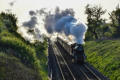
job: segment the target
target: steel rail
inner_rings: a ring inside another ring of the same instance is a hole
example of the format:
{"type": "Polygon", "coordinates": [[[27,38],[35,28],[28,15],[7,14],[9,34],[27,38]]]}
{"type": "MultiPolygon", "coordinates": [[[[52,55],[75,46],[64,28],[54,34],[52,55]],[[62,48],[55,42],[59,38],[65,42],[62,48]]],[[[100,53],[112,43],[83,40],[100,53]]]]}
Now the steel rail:
{"type": "Polygon", "coordinates": [[[87,67],[87,65],[85,65],[85,64],[81,65],[82,67],[80,68],[80,70],[84,75],[87,78],[87,80],[91,80],[91,77],[92,77],[94,80],[102,80],[91,69],[87,67]],[[87,70],[85,71],[85,70],[87,70]],[[90,74],[90,73],[92,73],[90,74]],[[87,72],[86,71],[87,71],[87,72]],[[91,76],[90,76],[91,75],[91,76]],[[93,76],[93,77],[92,76],[93,76]]]}
{"type": "Polygon", "coordinates": [[[57,55],[61,56],[61,58],[62,58],[64,63],[68,70],[70,75],[69,77],[72,77],[72,80],[76,80],[74,76],[67,63],[64,58],[61,54],[61,53],[55,43],[55,47],[53,49],[57,54],[55,54],[57,62],[59,66],[59,68],[61,72],[63,79],[64,80],[66,80],[66,78],[64,74],[64,71],[63,71],[59,62],[58,57],[57,55]]]}
{"type": "Polygon", "coordinates": [[[95,76],[97,80],[101,80],[90,68],[86,65],[84,64],[83,66],[88,70],[95,76]]]}
{"type": "Polygon", "coordinates": [[[76,80],[73,74],[68,65],[66,61],[62,55],[60,51],[57,46],[56,46],[59,52],[65,63],[71,74],[74,80],[76,80]]]}
{"type": "Polygon", "coordinates": [[[80,70],[87,79],[87,80],[91,80],[84,71],[80,68],[80,70]]]}
{"type": "MultiPolygon", "coordinates": [[[[62,69],[60,65],[59,61],[56,54],[54,54],[56,58],[58,66],[60,70],[63,80],[65,80],[65,78],[63,74],[62,69]]],[[[54,52],[56,52],[58,51],[54,48],[53,47],[54,52]]]]}

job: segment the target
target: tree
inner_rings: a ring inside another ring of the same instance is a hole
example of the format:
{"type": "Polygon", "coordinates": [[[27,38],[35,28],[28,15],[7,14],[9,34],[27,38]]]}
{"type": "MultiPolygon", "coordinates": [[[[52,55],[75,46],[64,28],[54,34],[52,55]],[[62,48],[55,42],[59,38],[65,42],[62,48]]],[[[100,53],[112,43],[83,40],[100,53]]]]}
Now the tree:
{"type": "Polygon", "coordinates": [[[111,27],[112,27],[111,31],[113,32],[113,37],[119,37],[120,31],[120,11],[119,4],[116,8],[116,10],[114,10],[110,13],[109,14],[111,22],[111,27]]]}
{"type": "Polygon", "coordinates": [[[120,11],[119,4],[116,8],[115,14],[118,24],[119,30],[120,28],[120,11]]]}
{"type": "Polygon", "coordinates": [[[88,32],[92,34],[91,35],[95,37],[95,39],[99,39],[99,35],[98,32],[100,28],[100,27],[103,23],[104,25],[105,19],[102,19],[101,17],[104,13],[105,15],[106,10],[103,10],[102,7],[96,6],[92,7],[88,4],[86,7],[85,14],[87,14],[88,30],[88,32]]]}
{"type": "Polygon", "coordinates": [[[11,13],[6,13],[2,12],[0,15],[1,15],[4,21],[5,25],[8,29],[8,30],[12,32],[16,32],[18,27],[17,26],[17,19],[15,15],[11,13]]]}

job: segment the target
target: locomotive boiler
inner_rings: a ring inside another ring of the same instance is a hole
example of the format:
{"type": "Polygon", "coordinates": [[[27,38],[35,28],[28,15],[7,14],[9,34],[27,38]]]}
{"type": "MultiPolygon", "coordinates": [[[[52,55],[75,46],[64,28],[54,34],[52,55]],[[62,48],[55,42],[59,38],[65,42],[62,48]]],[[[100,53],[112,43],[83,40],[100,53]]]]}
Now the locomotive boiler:
{"type": "Polygon", "coordinates": [[[73,43],[75,44],[69,44],[61,39],[62,38],[57,37],[57,43],[61,45],[64,49],[66,52],[67,50],[67,53],[73,57],[75,63],[83,64],[85,61],[86,57],[84,51],[83,45],[81,44],[73,43]]]}

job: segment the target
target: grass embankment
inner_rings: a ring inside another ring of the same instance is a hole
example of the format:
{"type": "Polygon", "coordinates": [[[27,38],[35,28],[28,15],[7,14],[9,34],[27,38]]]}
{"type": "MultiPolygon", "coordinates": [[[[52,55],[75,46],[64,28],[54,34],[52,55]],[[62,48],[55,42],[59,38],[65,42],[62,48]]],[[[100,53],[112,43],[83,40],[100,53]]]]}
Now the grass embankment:
{"type": "Polygon", "coordinates": [[[14,15],[1,13],[0,16],[0,79],[7,80],[9,77],[10,79],[8,80],[41,80],[41,77],[43,80],[47,80],[47,66],[46,61],[47,63],[46,53],[47,49],[47,45],[46,41],[43,43],[38,42],[35,44],[31,44],[23,39],[16,31],[17,29],[17,25],[12,21],[16,21],[14,17],[14,15]],[[8,68],[9,65],[9,70],[8,68]],[[7,71],[7,75],[6,73],[7,71]],[[22,76],[19,76],[20,75],[22,76]]]}
{"type": "Polygon", "coordinates": [[[106,40],[102,41],[90,41],[86,42],[85,47],[85,52],[87,56],[87,61],[90,63],[101,72],[106,76],[110,78],[112,80],[120,80],[120,40],[106,40]]]}
{"type": "MultiPolygon", "coordinates": [[[[3,52],[0,52],[0,80],[39,80],[40,78],[38,74],[32,69],[28,68],[23,64],[21,62],[19,59],[12,55],[9,55],[3,52]]],[[[9,54],[12,54],[10,51],[9,54]]]]}

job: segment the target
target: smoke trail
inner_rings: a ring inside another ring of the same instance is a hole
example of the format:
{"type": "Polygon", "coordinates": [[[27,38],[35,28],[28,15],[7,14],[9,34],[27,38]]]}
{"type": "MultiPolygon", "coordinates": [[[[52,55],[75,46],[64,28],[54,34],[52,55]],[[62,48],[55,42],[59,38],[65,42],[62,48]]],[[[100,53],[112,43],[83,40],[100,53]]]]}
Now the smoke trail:
{"type": "Polygon", "coordinates": [[[52,34],[54,31],[55,20],[54,16],[55,17],[54,15],[48,15],[50,16],[46,16],[45,22],[45,26],[44,24],[45,28],[49,34],[52,34]]]}
{"type": "Polygon", "coordinates": [[[13,5],[14,7],[14,5],[16,1],[13,1],[8,4],[12,7],[13,5]]]}
{"type": "Polygon", "coordinates": [[[74,35],[75,37],[75,41],[79,44],[84,44],[85,34],[87,30],[88,27],[83,23],[81,22],[76,23],[78,22],[71,22],[72,26],[71,24],[70,30],[70,34],[74,35]]]}
{"type": "Polygon", "coordinates": [[[43,36],[44,38],[44,34],[48,35],[47,34],[45,30],[45,28],[43,28],[42,23],[41,24],[42,20],[41,14],[42,16],[48,13],[45,12],[45,8],[43,8],[39,10],[30,10],[29,12],[30,18],[31,19],[22,23],[22,27],[25,27],[23,28],[27,30],[25,31],[23,31],[25,34],[24,36],[21,30],[20,32],[20,29],[19,31],[26,40],[30,39],[29,38],[29,36],[33,37],[29,40],[33,42],[36,41],[38,41],[43,42],[44,40],[43,36]]]}
{"type": "Polygon", "coordinates": [[[47,15],[47,14],[46,10],[45,12],[46,8],[41,8],[40,10],[36,10],[36,14],[37,13],[40,15],[44,15],[42,14],[46,15],[47,15]]]}
{"type": "Polygon", "coordinates": [[[32,17],[31,18],[29,21],[23,22],[22,26],[29,27],[29,28],[33,28],[37,25],[35,24],[38,24],[37,19],[38,18],[34,16],[32,17]]]}
{"type": "Polygon", "coordinates": [[[83,23],[74,18],[75,17],[70,16],[67,16],[63,17],[59,20],[58,21],[55,26],[57,32],[59,33],[60,32],[64,32],[66,36],[71,35],[73,35],[75,38],[75,42],[77,42],[79,44],[84,44],[85,32],[86,32],[88,27],[83,23]]]}
{"type": "Polygon", "coordinates": [[[42,8],[42,9],[34,11],[32,10],[29,11],[29,14],[31,18],[29,21],[26,21],[22,23],[22,26],[30,28],[36,28],[34,27],[38,24],[38,20],[37,18],[38,16],[39,18],[38,13],[39,15],[46,14],[45,10],[44,12],[45,8],[42,8]]]}
{"type": "Polygon", "coordinates": [[[30,17],[31,16],[35,16],[36,14],[36,12],[32,10],[30,11],[29,12],[30,17]]]}
{"type": "Polygon", "coordinates": [[[69,43],[69,38],[72,38],[70,40],[72,41],[70,42],[75,42],[79,44],[84,44],[84,42],[85,34],[87,30],[87,26],[85,24],[74,18],[74,11],[72,9],[68,9],[61,11],[59,11],[61,10],[57,7],[55,11],[55,13],[47,12],[46,13],[44,8],[39,10],[33,11],[34,10],[29,11],[29,16],[30,14],[31,18],[30,20],[23,23],[23,26],[25,26],[31,29],[34,29],[34,36],[35,34],[34,38],[36,38],[38,40],[43,42],[43,35],[48,35],[49,33],[49,37],[53,39],[54,39],[58,36],[57,35],[62,35],[61,37],[63,38],[61,39],[66,39],[69,43]],[[41,15],[44,16],[44,21],[43,19],[44,24],[44,28],[39,28],[41,27],[40,21],[38,21],[38,18],[42,18],[40,17],[41,15]],[[46,34],[44,30],[44,29],[48,32],[46,34]],[[73,37],[68,37],[71,36],[73,37]]]}
{"type": "MultiPolygon", "coordinates": [[[[75,19],[71,16],[66,16],[64,17],[63,17],[59,20],[56,22],[55,29],[57,32],[60,32],[64,30],[65,28],[65,24],[70,22],[75,19]]],[[[66,26],[66,28],[67,28],[67,27],[66,26]]]]}
{"type": "Polygon", "coordinates": [[[59,8],[56,8],[55,14],[48,14],[45,18],[45,28],[49,34],[54,35],[54,39],[58,35],[62,35],[62,39],[66,39],[68,41],[67,39],[70,39],[68,38],[71,34],[74,38],[72,38],[73,40],[73,42],[75,42],[79,44],[84,44],[85,33],[87,30],[87,26],[83,23],[74,18],[74,11],[71,9],[67,9],[60,12],[59,8]],[[57,33],[58,33],[56,36],[55,35],[57,33]],[[64,35],[65,33],[65,37],[64,35]]]}
{"type": "Polygon", "coordinates": [[[71,15],[71,16],[74,16],[74,11],[72,9],[65,9],[65,10],[60,11],[59,7],[57,7],[54,14],[52,14],[50,12],[45,17],[44,23],[45,25],[44,25],[47,31],[50,34],[54,33],[56,30],[57,32],[61,32],[63,30],[63,25],[65,25],[65,23],[66,21],[69,21],[73,19],[72,17],[65,17],[65,16],[70,16],[71,15]],[[60,20],[63,16],[65,18],[64,21],[63,20],[60,20]],[[61,23],[60,25],[59,23],[61,23]],[[68,19],[68,18],[70,18],[68,19]],[[58,22],[58,21],[60,21],[58,22]],[[58,25],[56,26],[56,25],[58,25]],[[56,27],[55,26],[56,26],[56,27]],[[57,27],[58,26],[58,27],[57,27]],[[59,27],[60,26],[60,27],[59,27]]]}

